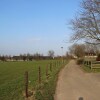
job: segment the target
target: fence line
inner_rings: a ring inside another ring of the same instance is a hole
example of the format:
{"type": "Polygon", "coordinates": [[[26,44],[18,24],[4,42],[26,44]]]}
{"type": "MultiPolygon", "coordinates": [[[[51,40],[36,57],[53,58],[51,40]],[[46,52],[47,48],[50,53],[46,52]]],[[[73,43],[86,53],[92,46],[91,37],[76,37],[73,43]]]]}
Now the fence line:
{"type": "MultiPolygon", "coordinates": [[[[61,65],[62,67],[62,63],[64,66],[64,63],[63,63],[59,61],[60,62],[56,61],[58,62],[50,63],[49,62],[49,67],[47,64],[46,69],[46,78],[48,81],[49,77],[49,73],[48,73],[50,69],[50,72],[54,71],[53,70],[53,66],[55,69],[56,67],[61,65]]],[[[26,71],[25,74],[25,97],[28,98],[29,97],[28,92],[29,92],[28,89],[29,85],[28,81],[29,83],[29,78],[28,71],[26,71]]],[[[42,83],[42,79],[41,72],[42,74],[41,70],[42,72],[41,67],[40,65],[38,68],[38,83],[41,84],[42,83]]]]}
{"type": "Polygon", "coordinates": [[[88,66],[92,69],[96,68],[100,68],[100,61],[84,61],[84,65],[88,66]]]}

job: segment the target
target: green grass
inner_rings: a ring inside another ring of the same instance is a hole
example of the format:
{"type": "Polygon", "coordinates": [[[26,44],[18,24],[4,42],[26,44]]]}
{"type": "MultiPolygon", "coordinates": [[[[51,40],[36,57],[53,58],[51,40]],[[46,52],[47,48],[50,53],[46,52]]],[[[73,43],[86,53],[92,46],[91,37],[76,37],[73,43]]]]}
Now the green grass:
{"type": "MultiPolygon", "coordinates": [[[[44,60],[43,61],[39,61],[25,62],[0,62],[0,100],[23,100],[25,99],[23,95],[24,89],[25,88],[24,85],[24,78],[25,80],[24,75],[25,71],[28,71],[29,73],[29,79],[30,83],[29,84],[29,88],[30,90],[33,89],[36,91],[38,82],[38,66],[41,66],[42,74],[42,78],[43,82],[41,83],[46,84],[46,85],[41,86],[43,87],[45,86],[45,88],[42,88],[46,91],[46,86],[48,87],[48,88],[48,89],[52,89],[52,92],[53,92],[54,92],[54,88],[56,83],[55,84],[56,80],[56,75],[59,70],[60,70],[61,66],[55,67],[53,67],[53,72],[51,73],[49,70],[49,74],[52,74],[50,78],[48,82],[44,81],[46,80],[46,77],[45,72],[47,64],[51,63],[49,62],[54,62],[56,61],[44,60]],[[50,88],[49,87],[51,87],[52,84],[53,86],[54,87],[50,88]]],[[[37,98],[40,96],[38,94],[37,96],[38,92],[37,91],[36,94],[37,99],[37,100],[41,100],[37,98]]],[[[47,92],[43,92],[46,93],[47,93],[47,92]]],[[[52,93],[50,93],[52,94],[54,94],[52,93]]],[[[50,98],[50,95],[49,96],[50,98]]]]}
{"type": "MultiPolygon", "coordinates": [[[[58,75],[59,71],[66,65],[61,65],[63,66],[58,66],[58,68],[53,71],[52,74],[52,75],[48,81],[45,81],[42,85],[38,85],[40,86],[35,90],[37,90],[35,94],[36,100],[54,100],[54,96],[56,87],[57,83],[56,85],[58,79],[58,75]]],[[[65,63],[66,64],[69,62],[65,63]]]]}
{"type": "Polygon", "coordinates": [[[91,72],[92,72],[91,68],[89,66],[83,65],[82,66],[83,70],[90,73],[91,72]]]}
{"type": "MultiPolygon", "coordinates": [[[[83,70],[87,72],[92,73],[90,72],[96,73],[100,72],[100,68],[95,68],[91,69],[90,66],[84,65],[82,65],[83,70]]],[[[100,66],[100,65],[95,65],[95,67],[98,66],[100,66]]]]}

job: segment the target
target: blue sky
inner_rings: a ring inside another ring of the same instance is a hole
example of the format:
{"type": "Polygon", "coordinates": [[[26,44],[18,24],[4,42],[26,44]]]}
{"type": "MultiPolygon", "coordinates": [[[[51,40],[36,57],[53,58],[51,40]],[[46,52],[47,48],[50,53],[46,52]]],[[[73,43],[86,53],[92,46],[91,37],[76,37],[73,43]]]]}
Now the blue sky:
{"type": "Polygon", "coordinates": [[[53,50],[55,51],[55,55],[62,55],[62,51],[61,49],[62,45],[64,47],[63,52],[64,55],[70,43],[65,43],[65,40],[68,41],[70,36],[72,33],[70,29],[68,28],[69,26],[67,25],[71,19],[75,16],[76,13],[79,8],[79,5],[81,0],[0,0],[0,53],[1,55],[5,54],[10,55],[16,55],[25,53],[29,53],[33,54],[37,52],[46,55],[48,51],[49,50],[53,50]]]}

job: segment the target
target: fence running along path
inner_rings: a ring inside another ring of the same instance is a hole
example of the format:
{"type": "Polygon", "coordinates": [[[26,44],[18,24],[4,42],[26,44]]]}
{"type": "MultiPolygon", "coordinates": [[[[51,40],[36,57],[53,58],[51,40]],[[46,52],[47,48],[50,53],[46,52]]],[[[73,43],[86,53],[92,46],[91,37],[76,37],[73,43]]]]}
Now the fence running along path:
{"type": "MultiPolygon", "coordinates": [[[[45,72],[46,78],[47,81],[49,78],[49,71],[52,72],[53,71],[53,67],[64,66],[62,65],[66,64],[66,61],[61,62],[63,61],[56,61],[58,62],[53,62],[52,64],[52,62],[48,64],[47,64],[45,72]]],[[[25,75],[24,73],[25,79],[25,98],[28,98],[29,96],[29,76],[28,71],[25,71],[25,75]]],[[[38,69],[38,84],[41,84],[42,82],[42,77],[41,72],[42,74],[41,66],[39,66],[38,69]]]]}
{"type": "Polygon", "coordinates": [[[84,65],[88,66],[92,69],[97,69],[98,68],[99,70],[100,66],[100,61],[84,61],[84,65]]]}

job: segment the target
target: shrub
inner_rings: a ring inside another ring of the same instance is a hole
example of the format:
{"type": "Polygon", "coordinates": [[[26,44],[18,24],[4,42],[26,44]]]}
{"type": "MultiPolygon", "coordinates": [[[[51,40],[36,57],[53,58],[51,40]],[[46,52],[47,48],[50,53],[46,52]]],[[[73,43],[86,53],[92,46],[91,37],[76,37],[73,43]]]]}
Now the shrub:
{"type": "Polygon", "coordinates": [[[99,54],[96,60],[99,61],[100,61],[100,54],[99,54]]]}
{"type": "Polygon", "coordinates": [[[85,59],[78,59],[77,62],[78,66],[79,65],[83,64],[84,60],[85,59]]]}

